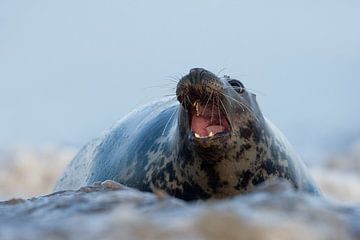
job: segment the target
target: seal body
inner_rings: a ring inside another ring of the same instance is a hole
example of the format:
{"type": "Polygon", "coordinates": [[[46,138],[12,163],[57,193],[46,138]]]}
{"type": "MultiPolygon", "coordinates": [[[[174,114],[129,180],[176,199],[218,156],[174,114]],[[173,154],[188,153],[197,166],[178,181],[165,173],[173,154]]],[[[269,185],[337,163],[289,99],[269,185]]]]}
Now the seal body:
{"type": "Polygon", "coordinates": [[[318,194],[318,189],[304,165],[281,132],[268,120],[263,116],[257,103],[255,95],[246,90],[242,83],[227,76],[219,77],[204,69],[195,68],[178,82],[176,93],[177,99],[162,99],[133,111],[100,137],[87,144],[69,165],[56,185],[55,190],[75,189],[99,181],[112,180],[145,191],[160,189],[173,196],[187,200],[219,198],[250,192],[256,185],[279,178],[288,180],[298,190],[318,194]]]}

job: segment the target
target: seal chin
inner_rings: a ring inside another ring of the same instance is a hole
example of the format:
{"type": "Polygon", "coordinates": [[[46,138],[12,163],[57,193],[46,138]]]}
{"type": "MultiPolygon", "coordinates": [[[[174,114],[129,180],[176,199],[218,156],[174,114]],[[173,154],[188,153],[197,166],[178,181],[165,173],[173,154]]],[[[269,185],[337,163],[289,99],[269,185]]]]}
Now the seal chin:
{"type": "Polygon", "coordinates": [[[196,100],[191,106],[190,112],[188,110],[191,129],[191,131],[195,138],[200,139],[206,139],[223,136],[230,134],[231,128],[228,120],[226,114],[224,114],[224,109],[220,106],[213,102],[202,103],[200,100],[196,100]]]}

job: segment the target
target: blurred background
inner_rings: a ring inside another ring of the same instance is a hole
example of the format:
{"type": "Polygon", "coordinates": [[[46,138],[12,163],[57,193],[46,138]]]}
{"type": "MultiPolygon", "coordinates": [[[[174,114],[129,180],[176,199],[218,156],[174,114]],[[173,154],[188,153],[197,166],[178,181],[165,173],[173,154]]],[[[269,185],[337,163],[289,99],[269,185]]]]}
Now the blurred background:
{"type": "Polygon", "coordinates": [[[356,0],[317,0],[288,1],[284,0],[232,1],[209,0],[157,1],[134,0],[114,1],[77,0],[49,1],[1,0],[0,6],[0,199],[11,197],[27,197],[50,192],[55,181],[65,166],[82,146],[108,128],[117,120],[136,107],[175,92],[173,79],[178,79],[194,67],[202,67],[221,75],[225,74],[240,79],[251,91],[255,92],[264,114],[282,130],[312,170],[316,179],[327,192],[339,199],[360,201],[360,125],[360,93],[360,2],[356,0]]]}

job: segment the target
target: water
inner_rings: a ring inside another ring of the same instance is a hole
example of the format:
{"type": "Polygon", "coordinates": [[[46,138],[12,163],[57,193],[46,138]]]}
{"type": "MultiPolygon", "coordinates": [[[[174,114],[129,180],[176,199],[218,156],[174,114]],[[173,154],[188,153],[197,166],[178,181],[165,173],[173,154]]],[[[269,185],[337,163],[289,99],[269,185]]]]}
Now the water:
{"type": "Polygon", "coordinates": [[[78,191],[67,191],[39,197],[33,197],[50,193],[54,183],[66,164],[76,153],[77,149],[50,147],[34,149],[20,147],[0,152],[1,176],[0,198],[4,200],[12,197],[12,200],[0,202],[0,239],[152,239],[302,239],[360,239],[360,174],[360,143],[355,143],[346,151],[334,154],[317,164],[312,164],[310,170],[324,193],[324,198],[313,197],[294,192],[288,184],[281,182],[268,186],[264,186],[255,193],[224,200],[190,203],[169,197],[160,192],[155,194],[140,192],[112,182],[107,182],[83,188],[78,191]]]}
{"type": "Polygon", "coordinates": [[[266,187],[255,193],[224,200],[193,203],[188,203],[159,194],[142,193],[113,182],[109,181],[89,187],[85,187],[77,191],[67,191],[28,200],[12,200],[0,204],[0,239],[7,239],[178,239],[315,239],[360,239],[360,206],[350,206],[332,202],[325,199],[300,194],[292,191],[290,186],[282,182],[266,187]]]}

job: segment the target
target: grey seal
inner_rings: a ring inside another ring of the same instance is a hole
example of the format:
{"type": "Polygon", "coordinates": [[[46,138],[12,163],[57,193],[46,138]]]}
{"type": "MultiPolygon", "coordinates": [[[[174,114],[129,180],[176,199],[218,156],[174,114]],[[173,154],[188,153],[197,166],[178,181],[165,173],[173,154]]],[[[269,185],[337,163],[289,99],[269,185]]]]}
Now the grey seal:
{"type": "Polygon", "coordinates": [[[70,163],[56,185],[55,190],[74,189],[100,181],[113,180],[130,187],[145,191],[160,189],[173,196],[186,200],[221,198],[251,192],[257,185],[277,179],[287,179],[295,189],[304,192],[319,194],[319,190],[309,174],[305,166],[281,132],[267,119],[263,115],[256,100],[256,96],[245,88],[241,82],[228,76],[220,77],[202,68],[194,68],[177,82],[176,97],[161,99],[135,110],[122,119],[100,137],[87,144],[70,163]]]}

